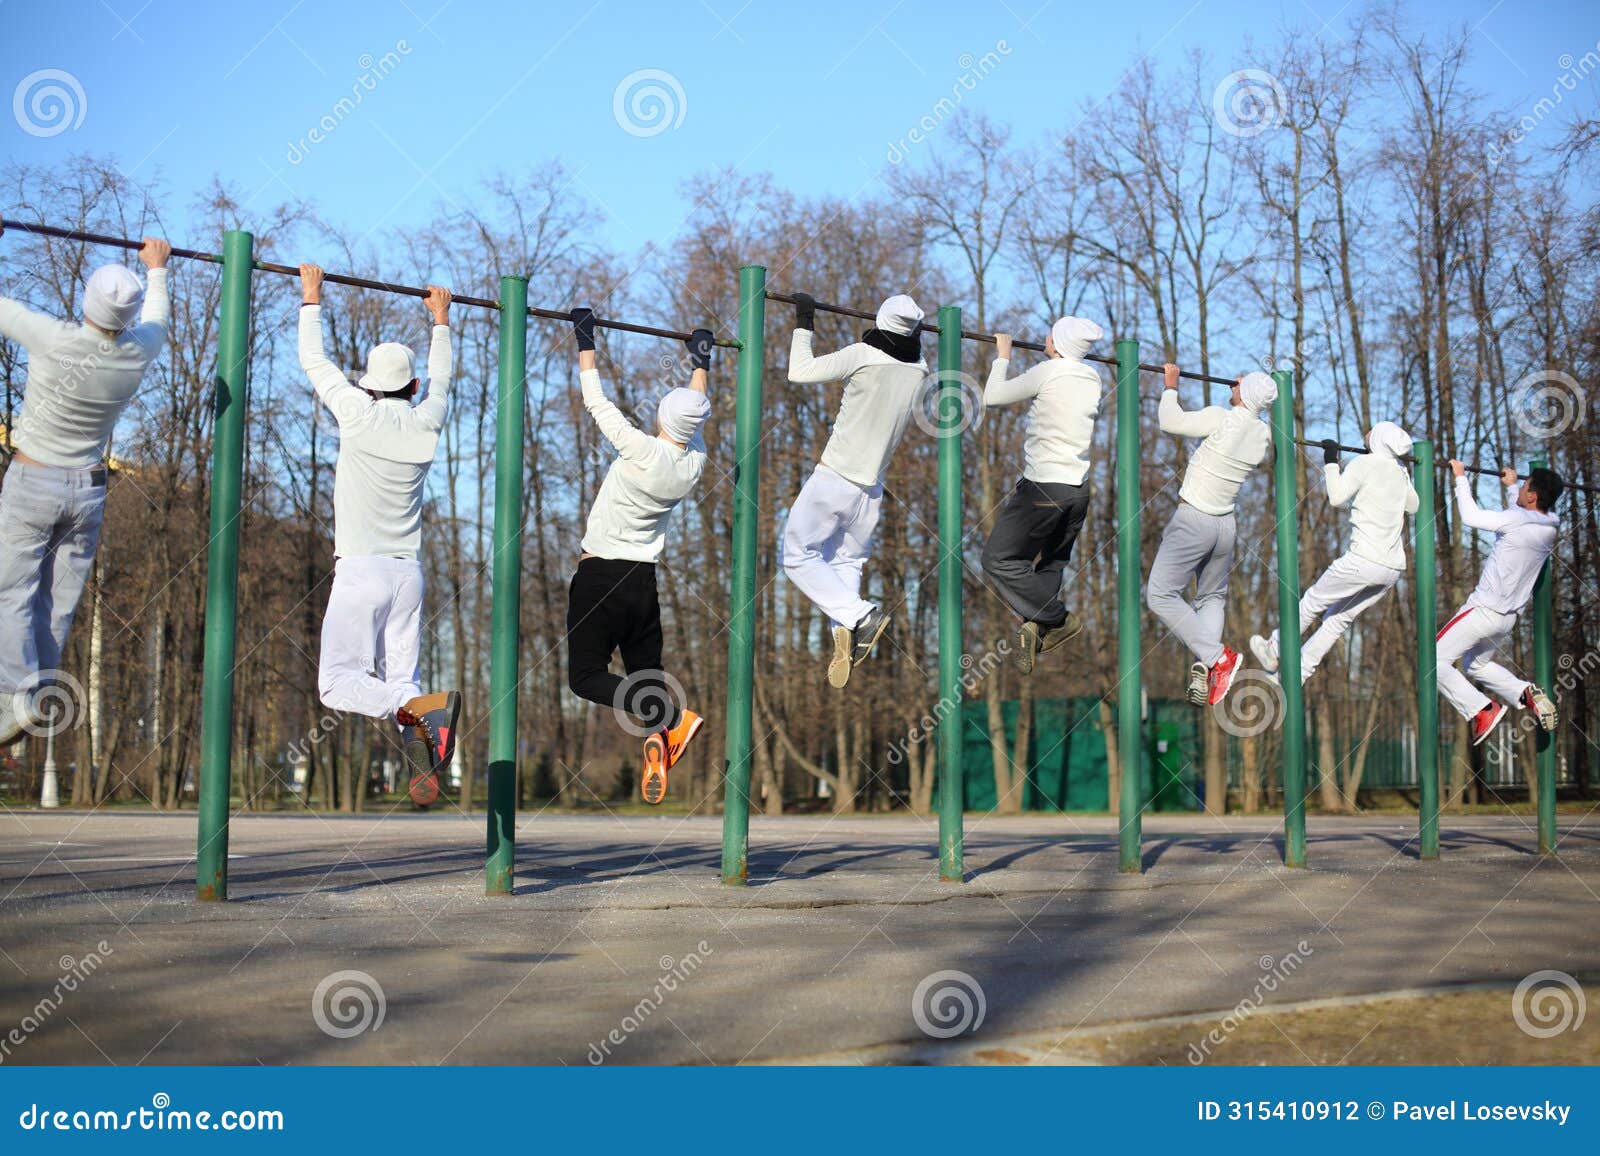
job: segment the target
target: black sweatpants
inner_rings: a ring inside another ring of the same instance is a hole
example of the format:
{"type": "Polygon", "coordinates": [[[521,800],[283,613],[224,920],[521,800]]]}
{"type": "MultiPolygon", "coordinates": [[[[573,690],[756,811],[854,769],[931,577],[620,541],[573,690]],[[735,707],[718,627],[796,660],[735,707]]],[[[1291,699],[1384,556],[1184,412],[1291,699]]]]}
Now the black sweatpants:
{"type": "Polygon", "coordinates": [[[651,731],[676,724],[679,709],[661,672],[663,640],[654,563],[592,558],[582,559],[570,584],[567,622],[568,674],[570,690],[584,699],[629,713],[651,731]],[[612,652],[620,651],[625,670],[633,677],[626,680],[609,671],[612,652]]]}
{"type": "Polygon", "coordinates": [[[1086,518],[1090,491],[1089,484],[1037,483],[1022,477],[1000,511],[982,554],[982,568],[1006,603],[1024,619],[1048,628],[1060,625],[1068,613],[1060,597],[1061,577],[1086,518]]]}

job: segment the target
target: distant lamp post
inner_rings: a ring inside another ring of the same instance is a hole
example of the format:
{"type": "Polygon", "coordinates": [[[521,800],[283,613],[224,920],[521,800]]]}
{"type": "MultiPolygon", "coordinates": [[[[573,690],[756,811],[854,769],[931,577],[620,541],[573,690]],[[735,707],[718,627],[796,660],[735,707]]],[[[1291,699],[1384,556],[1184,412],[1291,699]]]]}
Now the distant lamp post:
{"type": "Polygon", "coordinates": [[[45,809],[60,808],[58,775],[54,757],[54,714],[51,715],[46,733],[46,750],[43,771],[43,781],[41,799],[41,807],[45,809]]]}

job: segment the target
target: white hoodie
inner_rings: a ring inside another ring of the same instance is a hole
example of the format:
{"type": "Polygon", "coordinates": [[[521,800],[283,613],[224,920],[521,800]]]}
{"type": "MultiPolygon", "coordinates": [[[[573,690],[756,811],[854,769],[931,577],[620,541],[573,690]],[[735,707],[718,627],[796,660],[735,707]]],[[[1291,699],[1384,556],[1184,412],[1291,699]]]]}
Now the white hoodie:
{"type": "Polygon", "coordinates": [[[821,463],[862,488],[870,488],[880,484],[893,453],[904,434],[928,370],[924,361],[904,363],[865,343],[855,343],[833,353],[819,357],[812,354],[812,330],[796,329],[792,337],[788,381],[798,384],[820,384],[837,380],[844,380],[844,391],[831,435],[821,455],[821,463]]]}
{"type": "Polygon", "coordinates": [[[1416,512],[1420,501],[1406,470],[1396,458],[1410,449],[1411,439],[1393,422],[1378,422],[1367,437],[1371,453],[1357,457],[1342,469],[1337,462],[1325,467],[1328,500],[1333,507],[1351,506],[1351,539],[1349,552],[1366,560],[1400,571],[1405,568],[1404,528],[1405,516],[1416,512]]]}
{"type": "Polygon", "coordinates": [[[1528,604],[1539,572],[1554,551],[1560,521],[1555,514],[1516,506],[1519,486],[1508,487],[1506,493],[1507,509],[1497,512],[1483,510],[1476,503],[1466,476],[1455,480],[1455,492],[1462,522],[1469,527],[1495,532],[1495,541],[1476,587],[1466,604],[1509,615],[1519,614],[1528,604]]]}
{"type": "Polygon", "coordinates": [[[1078,340],[1057,348],[1063,356],[1042,361],[1017,377],[1008,379],[1009,359],[997,359],[993,364],[982,396],[986,409],[1032,399],[1026,419],[1024,477],[1035,483],[1081,485],[1090,469],[1090,450],[1102,395],[1101,375],[1082,359],[1091,342],[1078,340]]]}
{"type": "Polygon", "coordinates": [[[1160,429],[1165,433],[1205,439],[1191,456],[1180,491],[1180,498],[1200,512],[1215,516],[1232,515],[1238,491],[1245,477],[1265,459],[1271,444],[1271,431],[1259,416],[1272,402],[1251,406],[1256,397],[1247,391],[1244,406],[1210,406],[1198,411],[1183,411],[1175,389],[1164,389],[1158,412],[1160,429]]]}

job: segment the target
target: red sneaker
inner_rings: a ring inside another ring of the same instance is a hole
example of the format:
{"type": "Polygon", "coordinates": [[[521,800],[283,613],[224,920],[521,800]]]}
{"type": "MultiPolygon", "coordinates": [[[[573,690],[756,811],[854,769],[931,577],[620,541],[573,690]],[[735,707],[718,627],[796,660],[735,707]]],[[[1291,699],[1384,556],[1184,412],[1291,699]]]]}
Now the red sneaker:
{"type": "Polygon", "coordinates": [[[1507,710],[1506,705],[1499,703],[1491,703],[1476,714],[1471,722],[1472,746],[1480,745],[1494,729],[1505,715],[1507,710]]]}
{"type": "Polygon", "coordinates": [[[1224,700],[1240,664],[1240,655],[1232,649],[1225,646],[1222,657],[1208,670],[1208,705],[1215,706],[1224,700]]]}

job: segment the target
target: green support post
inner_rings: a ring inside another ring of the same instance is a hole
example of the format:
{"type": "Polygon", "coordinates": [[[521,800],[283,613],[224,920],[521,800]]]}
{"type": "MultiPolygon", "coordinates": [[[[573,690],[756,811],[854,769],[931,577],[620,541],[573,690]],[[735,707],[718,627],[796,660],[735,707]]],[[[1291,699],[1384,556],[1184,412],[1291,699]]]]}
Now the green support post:
{"type": "Polygon", "coordinates": [[[1305,793],[1307,773],[1307,742],[1301,678],[1301,647],[1299,621],[1297,458],[1294,441],[1294,377],[1292,371],[1280,370],[1273,373],[1278,389],[1271,420],[1274,449],[1274,481],[1278,568],[1280,663],[1278,673],[1284,700],[1282,770],[1285,816],[1285,866],[1293,868],[1306,867],[1305,793]]]}
{"type": "Polygon", "coordinates": [[[1135,340],[1118,340],[1114,346],[1117,363],[1117,451],[1116,455],[1118,579],[1118,744],[1121,767],[1119,814],[1119,869],[1126,873],[1141,873],[1143,735],[1141,725],[1142,685],[1141,627],[1141,504],[1139,478],[1139,345],[1135,340]]]}
{"type": "MultiPolygon", "coordinates": [[[[1555,700],[1554,617],[1552,578],[1553,558],[1546,561],[1536,581],[1533,594],[1534,680],[1545,694],[1555,700]]],[[[1538,794],[1538,833],[1540,854],[1555,854],[1557,847],[1556,812],[1556,752],[1554,734],[1536,728],[1536,763],[1538,794]]],[[[1530,461],[1530,471],[1548,465],[1542,458],[1530,461]]]]}
{"type": "Polygon", "coordinates": [[[964,882],[963,666],[962,613],[963,558],[962,439],[964,425],[961,361],[961,309],[947,306],[939,309],[937,428],[938,438],[939,650],[939,701],[945,706],[938,724],[939,850],[940,877],[943,882],[964,882]]]}
{"type": "Polygon", "coordinates": [[[245,231],[229,231],[224,234],[222,283],[214,403],[214,422],[203,669],[196,896],[201,902],[227,899],[227,881],[238,566],[244,451],[244,422],[249,376],[250,300],[253,236],[245,231]]]}
{"type": "Polygon", "coordinates": [[[757,552],[758,554],[760,458],[763,383],[766,267],[746,264],[740,272],[739,338],[740,342],[735,407],[735,476],[730,608],[728,625],[729,645],[721,874],[724,885],[743,886],[747,880],[749,801],[753,731],[753,705],[757,552]]]}
{"type": "Polygon", "coordinates": [[[517,794],[518,703],[520,688],[520,609],[523,530],[524,448],[527,326],[527,278],[509,276],[501,278],[497,392],[491,631],[491,673],[489,715],[486,895],[508,896],[514,893],[515,817],[517,794]]]}
{"type": "Polygon", "coordinates": [[[1414,484],[1419,500],[1414,522],[1414,560],[1417,636],[1417,718],[1416,755],[1419,790],[1419,853],[1422,860],[1439,858],[1439,710],[1436,651],[1437,615],[1436,592],[1436,508],[1433,445],[1429,440],[1414,441],[1414,484]]]}

